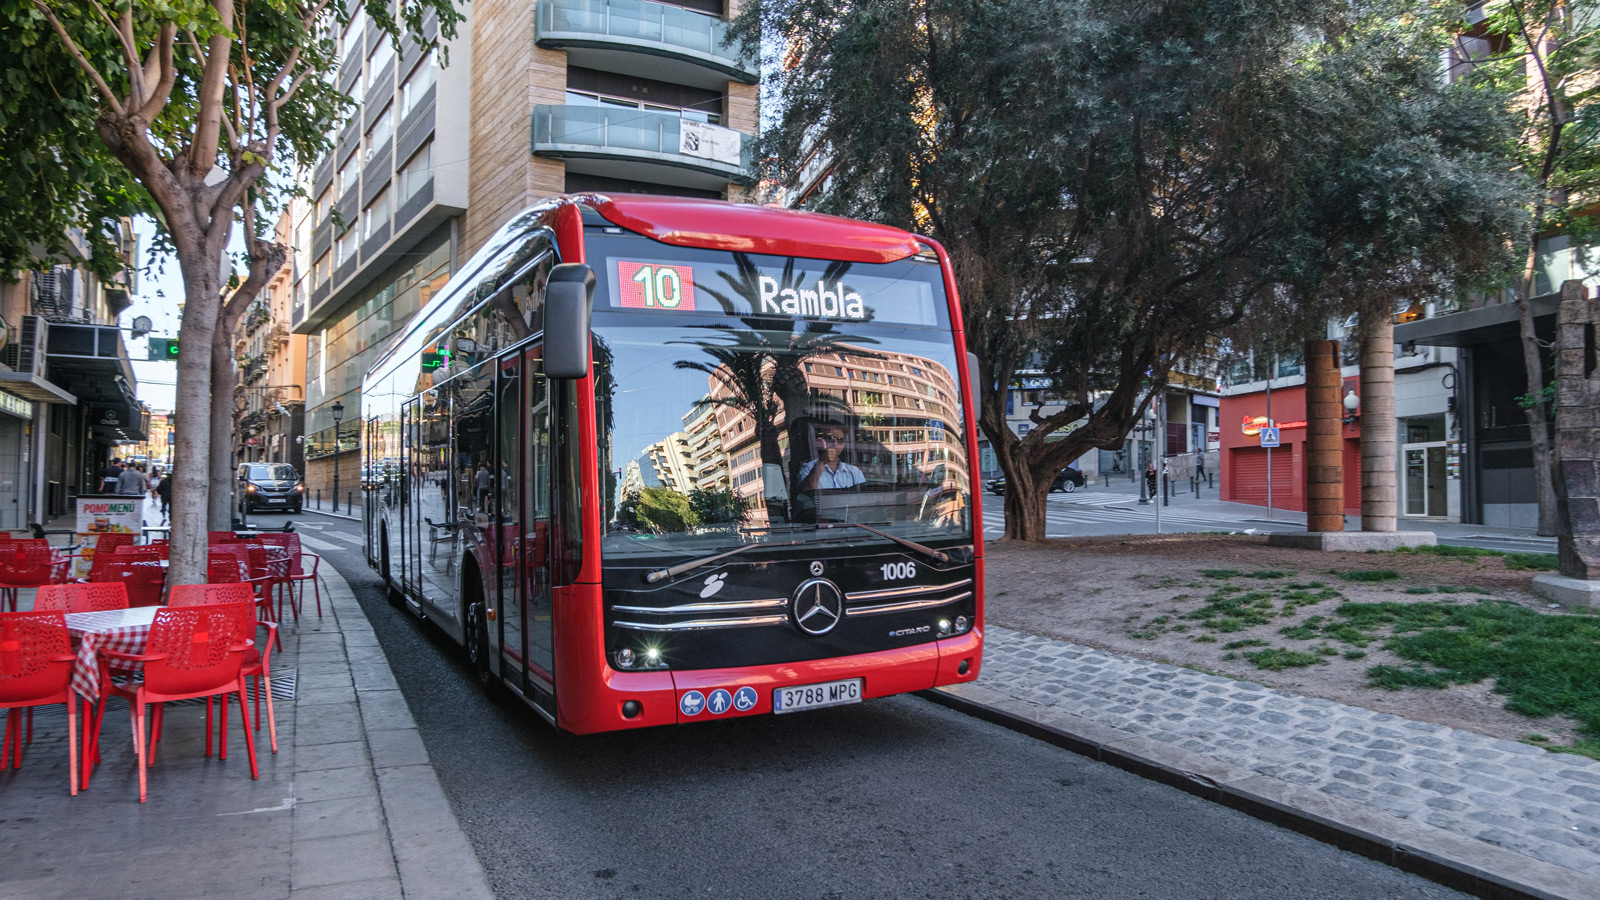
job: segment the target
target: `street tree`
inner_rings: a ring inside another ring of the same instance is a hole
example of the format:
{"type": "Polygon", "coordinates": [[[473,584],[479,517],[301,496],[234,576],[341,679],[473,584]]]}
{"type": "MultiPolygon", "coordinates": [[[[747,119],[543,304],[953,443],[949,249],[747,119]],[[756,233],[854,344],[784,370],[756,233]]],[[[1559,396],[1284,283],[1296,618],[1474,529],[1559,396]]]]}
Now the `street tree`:
{"type": "MultiPolygon", "coordinates": [[[[1119,449],[1178,365],[1208,353],[1219,336],[1246,337],[1286,322],[1315,320],[1304,307],[1333,293],[1321,277],[1295,284],[1296,274],[1377,271],[1328,259],[1337,249],[1305,207],[1318,179],[1362,160],[1371,148],[1340,139],[1374,112],[1335,102],[1301,115],[1336,71],[1335,87],[1376,77],[1366,66],[1317,67],[1319,55],[1364,53],[1415,73],[1437,72],[1436,51],[1395,52],[1360,24],[1401,8],[1285,0],[1201,4],[1017,0],[761,0],[742,16],[739,29],[752,48],[761,34],[783,38],[786,51],[772,86],[778,118],[760,147],[775,180],[793,189],[817,151],[827,162],[827,176],[803,201],[814,209],[882,221],[927,234],[947,246],[954,263],[969,349],[980,358],[981,425],[1007,478],[1006,538],[1044,539],[1046,491],[1057,470],[1093,449],[1119,449]],[[1065,404],[1051,415],[1033,409],[1028,434],[1016,435],[1006,421],[1004,396],[1021,370],[1047,376],[1065,404]],[[1308,139],[1320,150],[1307,158],[1293,150],[1308,139]],[[1329,39],[1366,34],[1371,39],[1330,45],[1329,39]]],[[[1481,163],[1473,133],[1429,135],[1459,96],[1436,79],[1413,76],[1408,96],[1355,92],[1383,106],[1401,141],[1438,168],[1481,163]]],[[[1416,194],[1389,196],[1379,218],[1403,221],[1432,215],[1416,194]]]]}
{"type": "MultiPolygon", "coordinates": [[[[1454,69],[1463,80],[1493,94],[1510,94],[1514,100],[1506,113],[1516,131],[1509,145],[1516,166],[1529,182],[1523,198],[1528,214],[1525,226],[1510,237],[1521,266],[1508,283],[1518,316],[1526,392],[1521,401],[1529,427],[1539,514],[1538,533],[1554,536],[1561,526],[1554,475],[1560,458],[1551,438],[1554,383],[1543,362],[1532,302],[1538,292],[1546,239],[1564,235],[1574,247],[1589,247],[1600,232],[1595,216],[1600,184],[1600,118],[1579,113],[1600,99],[1600,20],[1592,8],[1562,0],[1502,0],[1486,7],[1487,17],[1477,23],[1461,22],[1452,56],[1454,69]]],[[[1547,284],[1544,292],[1554,293],[1561,285],[1547,284]]]]}
{"type": "MultiPolygon", "coordinates": [[[[227,441],[228,429],[213,433],[212,405],[218,341],[224,343],[223,262],[237,220],[257,203],[291,190],[290,166],[310,163],[325,147],[352,103],[334,87],[336,24],[348,22],[359,7],[326,0],[183,0],[156,4],[117,0],[0,0],[4,24],[35,44],[54,40],[74,61],[94,107],[93,133],[146,192],[178,260],[185,294],[176,396],[177,439],[172,510],[172,584],[205,580],[207,528],[213,487],[224,491],[228,481],[213,482],[212,440],[227,441]]],[[[425,41],[424,17],[435,19],[440,37],[450,39],[461,16],[449,0],[401,0],[362,10],[371,25],[397,44],[403,34],[425,41]]],[[[282,260],[247,228],[248,286],[264,284],[282,260]]],[[[43,91],[23,102],[43,106],[54,102],[54,96],[43,91]]]]}
{"type": "Polygon", "coordinates": [[[0,205],[0,278],[11,278],[11,273],[47,267],[77,257],[71,236],[81,235],[90,253],[81,263],[100,278],[111,278],[123,264],[109,220],[146,211],[148,199],[128,172],[111,156],[93,130],[97,107],[91,86],[80,75],[76,62],[57,41],[39,41],[36,32],[0,27],[0,82],[7,87],[0,95],[0,194],[14,201],[0,205]],[[37,102],[42,96],[51,96],[52,103],[37,102]]]}

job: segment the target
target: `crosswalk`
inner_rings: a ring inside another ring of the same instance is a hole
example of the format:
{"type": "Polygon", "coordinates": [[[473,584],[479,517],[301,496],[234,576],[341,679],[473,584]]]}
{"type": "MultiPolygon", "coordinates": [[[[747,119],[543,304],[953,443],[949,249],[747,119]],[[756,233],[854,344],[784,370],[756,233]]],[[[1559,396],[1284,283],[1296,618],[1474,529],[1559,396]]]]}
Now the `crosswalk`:
{"type": "MultiPolygon", "coordinates": [[[[1084,496],[1052,495],[1046,509],[1046,536],[1055,537],[1124,533],[1154,533],[1156,528],[1156,507],[1152,504],[1140,504],[1135,496],[1110,494],[1084,496]]],[[[1179,501],[1160,509],[1160,523],[1163,531],[1239,531],[1262,527],[1257,523],[1246,522],[1236,516],[1220,515],[1214,512],[1185,510],[1179,501]]],[[[1005,517],[1003,498],[985,495],[983,517],[986,536],[994,537],[1004,533],[1005,517]]]]}

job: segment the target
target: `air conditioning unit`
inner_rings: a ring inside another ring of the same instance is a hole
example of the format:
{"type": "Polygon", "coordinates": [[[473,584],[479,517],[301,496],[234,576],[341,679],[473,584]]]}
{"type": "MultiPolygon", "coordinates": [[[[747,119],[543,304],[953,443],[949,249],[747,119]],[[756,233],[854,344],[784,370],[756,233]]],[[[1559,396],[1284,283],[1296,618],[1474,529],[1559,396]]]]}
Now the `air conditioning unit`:
{"type": "Polygon", "coordinates": [[[44,376],[48,324],[41,316],[24,314],[15,340],[8,343],[0,352],[0,360],[15,371],[28,373],[40,376],[44,376]]]}

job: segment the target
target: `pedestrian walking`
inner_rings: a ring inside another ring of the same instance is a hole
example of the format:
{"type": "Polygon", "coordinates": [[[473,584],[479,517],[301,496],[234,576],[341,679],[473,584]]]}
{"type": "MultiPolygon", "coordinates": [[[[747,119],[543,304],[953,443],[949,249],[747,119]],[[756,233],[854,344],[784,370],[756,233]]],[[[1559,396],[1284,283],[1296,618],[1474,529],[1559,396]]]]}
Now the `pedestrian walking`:
{"type": "Polygon", "coordinates": [[[1206,476],[1205,472],[1206,454],[1204,449],[1199,449],[1196,454],[1195,465],[1195,473],[1198,480],[1205,480],[1206,476]]]}
{"type": "Polygon", "coordinates": [[[112,458],[102,473],[101,480],[101,492],[109,494],[116,493],[119,480],[123,470],[120,458],[112,458]]]}
{"type": "Polygon", "coordinates": [[[167,524],[172,488],[172,478],[170,474],[165,474],[154,488],[161,504],[162,525],[167,524]]]}
{"type": "Polygon", "coordinates": [[[1155,465],[1152,460],[1147,466],[1145,477],[1148,489],[1148,495],[1153,498],[1157,495],[1157,478],[1155,465]]]}
{"type": "Polygon", "coordinates": [[[122,470],[116,482],[115,489],[118,494],[134,496],[142,496],[148,488],[148,483],[145,477],[132,463],[128,463],[122,470]]]}

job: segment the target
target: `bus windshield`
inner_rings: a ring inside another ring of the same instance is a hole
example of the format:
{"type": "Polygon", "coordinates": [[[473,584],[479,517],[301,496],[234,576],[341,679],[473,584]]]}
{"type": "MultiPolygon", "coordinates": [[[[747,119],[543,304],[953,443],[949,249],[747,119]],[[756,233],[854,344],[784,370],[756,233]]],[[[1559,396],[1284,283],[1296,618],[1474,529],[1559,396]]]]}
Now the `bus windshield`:
{"type": "Polygon", "coordinates": [[[939,266],[915,259],[881,265],[767,257],[731,252],[669,248],[644,239],[609,238],[589,256],[596,271],[595,363],[605,557],[688,556],[753,544],[886,542],[867,529],[827,527],[852,522],[909,540],[940,547],[972,541],[969,470],[956,356],[939,266]]]}

